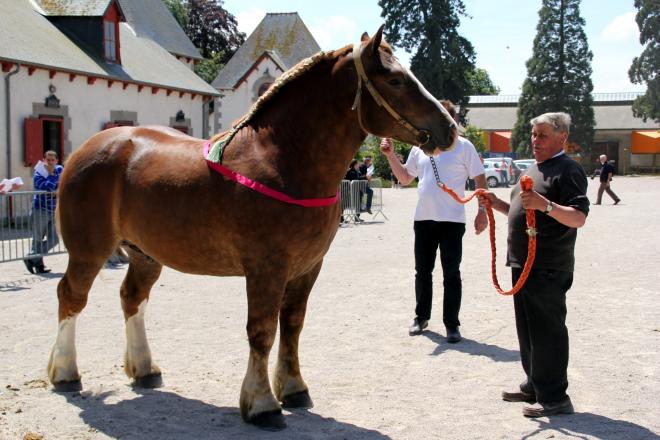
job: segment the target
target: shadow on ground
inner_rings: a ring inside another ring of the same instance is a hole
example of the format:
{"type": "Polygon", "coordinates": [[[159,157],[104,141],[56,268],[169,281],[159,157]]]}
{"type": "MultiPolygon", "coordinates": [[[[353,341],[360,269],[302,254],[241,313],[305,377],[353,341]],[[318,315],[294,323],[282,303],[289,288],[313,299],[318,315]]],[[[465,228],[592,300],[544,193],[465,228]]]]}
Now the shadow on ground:
{"type": "Polygon", "coordinates": [[[588,436],[602,440],[655,440],[660,439],[660,437],[645,427],[627,421],[612,419],[607,417],[585,412],[547,418],[547,422],[543,419],[539,419],[533,420],[540,425],[535,431],[522,437],[522,440],[531,438],[546,431],[558,431],[565,435],[576,438],[587,438],[582,436],[588,436]]]}
{"type": "Polygon", "coordinates": [[[230,407],[218,407],[199,400],[190,399],[171,392],[155,390],[135,390],[141,394],[133,399],[110,403],[105,402],[114,393],[106,392],[97,394],[77,393],[63,393],[68,402],[82,409],[79,417],[90,427],[112,438],[133,439],[178,439],[189,438],[198,440],[209,439],[309,439],[351,439],[384,440],[391,438],[378,432],[328,418],[303,410],[284,413],[288,428],[278,432],[266,432],[242,421],[238,408],[230,407]]]}
{"type": "Polygon", "coordinates": [[[441,354],[448,350],[456,351],[476,356],[485,356],[497,362],[520,362],[519,352],[516,350],[511,350],[499,347],[495,345],[481,343],[464,337],[459,343],[453,344],[448,343],[445,337],[433,331],[426,331],[422,334],[438,345],[431,354],[433,357],[441,354]]]}

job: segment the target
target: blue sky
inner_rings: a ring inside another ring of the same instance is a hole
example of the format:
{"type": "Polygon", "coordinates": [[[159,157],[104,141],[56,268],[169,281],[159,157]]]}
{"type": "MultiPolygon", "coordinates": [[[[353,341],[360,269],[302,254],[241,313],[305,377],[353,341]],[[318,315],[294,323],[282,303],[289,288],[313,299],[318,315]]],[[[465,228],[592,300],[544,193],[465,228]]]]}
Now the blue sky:
{"type": "MultiPolygon", "coordinates": [[[[487,69],[494,83],[501,88],[501,94],[518,94],[526,75],[525,61],[532,55],[532,43],[535,35],[541,0],[464,0],[470,18],[462,17],[460,33],[472,42],[477,54],[476,66],[487,69]]],[[[298,12],[318,42],[322,49],[334,49],[358,41],[362,31],[372,34],[383,22],[377,0],[223,0],[224,7],[238,18],[239,28],[248,34],[252,31],[267,12],[298,12]]],[[[594,93],[608,93],[646,90],[645,86],[631,84],[627,75],[632,59],[640,54],[644,47],[639,42],[639,32],[634,19],[636,11],[632,0],[582,0],[580,13],[586,22],[585,30],[590,48],[594,55],[592,62],[594,93]]],[[[411,55],[399,50],[396,55],[407,65],[411,55]]]]}

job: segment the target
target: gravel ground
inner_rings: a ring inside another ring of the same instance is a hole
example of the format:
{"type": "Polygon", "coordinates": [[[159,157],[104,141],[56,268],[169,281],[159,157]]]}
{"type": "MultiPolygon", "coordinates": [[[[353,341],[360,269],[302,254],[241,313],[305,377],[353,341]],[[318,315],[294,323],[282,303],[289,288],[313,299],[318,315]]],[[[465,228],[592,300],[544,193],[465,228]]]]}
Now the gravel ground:
{"type": "MultiPolygon", "coordinates": [[[[415,189],[384,190],[386,222],[381,215],[360,225],[342,227],[333,243],[311,297],[300,349],[302,371],[316,406],[310,411],[285,411],[288,429],[272,434],[241,422],[237,398],[247,362],[248,347],[245,330],[246,306],[244,279],[192,276],[165,269],[153,291],[147,314],[147,328],[154,359],[163,370],[164,386],[156,390],[133,390],[123,372],[124,328],[118,290],[126,269],[104,269],[93,286],[88,305],[78,320],[78,360],[84,388],[83,393],[53,394],[44,369],[57,329],[56,285],[66,266],[66,254],[45,259],[54,272],[43,277],[27,274],[21,262],[3,263],[0,281],[0,439],[409,439],[660,439],[660,259],[657,248],[660,243],[660,177],[616,177],[612,188],[624,201],[615,207],[607,196],[603,206],[593,206],[586,225],[577,235],[575,283],[568,295],[568,324],[571,343],[568,390],[577,411],[574,415],[532,420],[522,417],[520,404],[500,401],[500,391],[514,388],[522,379],[511,298],[498,296],[490,282],[490,248],[486,234],[465,233],[463,266],[464,296],[461,314],[463,342],[447,345],[441,320],[441,294],[436,294],[434,315],[424,335],[410,338],[406,332],[414,310],[412,217],[417,196],[415,189]]],[[[506,236],[506,218],[496,213],[500,282],[510,287],[510,274],[503,264],[506,236]]],[[[589,181],[589,197],[594,201],[598,181],[589,181]]],[[[435,281],[436,292],[442,292],[439,267],[435,281]]],[[[467,209],[470,223],[476,210],[474,202],[467,209]]],[[[500,196],[507,197],[508,189],[495,189],[500,196]]]]}

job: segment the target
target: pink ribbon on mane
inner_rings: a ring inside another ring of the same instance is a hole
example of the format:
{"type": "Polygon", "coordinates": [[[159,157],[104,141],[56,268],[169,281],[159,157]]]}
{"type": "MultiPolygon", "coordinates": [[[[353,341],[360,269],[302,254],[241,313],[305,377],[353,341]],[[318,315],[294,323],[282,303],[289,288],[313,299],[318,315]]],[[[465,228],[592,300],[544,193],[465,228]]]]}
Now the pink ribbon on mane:
{"type": "Polygon", "coordinates": [[[293,204],[305,207],[322,207],[331,205],[335,203],[339,200],[339,190],[333,197],[306,199],[295,199],[286,194],[273,189],[242,175],[220,164],[208,160],[207,158],[210,147],[210,141],[204,144],[203,154],[208,166],[215,171],[221,174],[227,178],[253,190],[272,198],[285,203],[293,204]]]}

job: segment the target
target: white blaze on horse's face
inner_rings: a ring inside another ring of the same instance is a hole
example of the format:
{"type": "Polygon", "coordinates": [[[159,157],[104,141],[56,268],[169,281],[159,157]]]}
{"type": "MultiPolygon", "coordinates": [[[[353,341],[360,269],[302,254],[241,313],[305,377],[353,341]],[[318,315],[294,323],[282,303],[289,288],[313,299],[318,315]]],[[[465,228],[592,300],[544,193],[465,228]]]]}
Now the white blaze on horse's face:
{"type": "Polygon", "coordinates": [[[454,120],[444,107],[423,85],[409,69],[399,63],[397,59],[394,58],[401,67],[409,79],[415,84],[416,84],[421,94],[427,98],[430,101],[434,103],[438,111],[440,111],[453,127],[452,143],[447,148],[441,149],[439,147],[435,147],[431,150],[422,148],[422,150],[426,155],[431,156],[437,155],[443,151],[449,151],[455,147],[458,136],[456,130],[456,124],[454,120]]]}
{"type": "Polygon", "coordinates": [[[439,101],[425,88],[410,70],[406,68],[387,50],[380,49],[379,54],[380,64],[384,70],[380,72],[379,87],[385,94],[384,99],[399,113],[401,117],[427,137],[426,141],[410,138],[410,130],[405,130],[401,127],[395,127],[396,134],[390,136],[409,143],[418,144],[424,153],[430,156],[452,149],[456,143],[457,137],[456,123],[439,101]]]}

